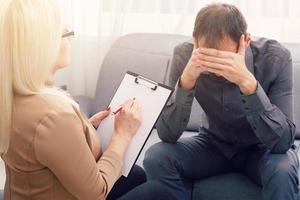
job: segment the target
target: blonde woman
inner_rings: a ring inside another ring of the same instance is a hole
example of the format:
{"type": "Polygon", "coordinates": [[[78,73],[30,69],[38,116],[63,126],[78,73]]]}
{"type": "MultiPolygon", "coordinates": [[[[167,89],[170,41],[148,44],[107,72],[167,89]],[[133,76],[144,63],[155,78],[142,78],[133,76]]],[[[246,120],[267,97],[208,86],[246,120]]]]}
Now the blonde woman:
{"type": "Polygon", "coordinates": [[[140,125],[141,121],[141,110],[137,101],[131,100],[124,102],[123,109],[115,118],[115,128],[111,142],[106,152],[101,152],[100,144],[93,126],[99,126],[101,120],[109,114],[110,110],[98,113],[89,120],[81,113],[77,104],[67,95],[55,88],[52,84],[54,75],[57,70],[68,65],[70,61],[70,37],[75,33],[64,27],[59,7],[55,0],[0,0],[0,133],[0,149],[1,157],[5,162],[7,178],[4,193],[4,200],[38,199],[45,200],[63,200],[72,199],[95,200],[105,199],[109,193],[108,199],[116,199],[123,195],[122,199],[139,199],[139,195],[146,195],[143,200],[160,194],[161,188],[158,184],[149,182],[124,195],[128,191],[145,181],[145,175],[141,168],[135,167],[128,179],[119,179],[122,166],[123,157],[127,147],[140,125]]]}

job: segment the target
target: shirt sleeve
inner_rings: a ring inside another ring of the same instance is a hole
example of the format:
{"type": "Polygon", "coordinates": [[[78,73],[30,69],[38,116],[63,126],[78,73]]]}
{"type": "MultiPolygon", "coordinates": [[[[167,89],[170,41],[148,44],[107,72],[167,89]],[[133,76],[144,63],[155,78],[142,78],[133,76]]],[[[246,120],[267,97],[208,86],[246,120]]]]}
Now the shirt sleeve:
{"type": "Polygon", "coordinates": [[[86,141],[86,139],[83,125],[78,116],[74,113],[61,112],[63,113],[53,113],[43,118],[37,127],[34,142],[35,153],[38,160],[52,171],[65,188],[74,196],[79,199],[83,199],[100,200],[104,199],[111,189],[113,185],[120,176],[122,164],[122,158],[112,151],[105,151],[97,163],[86,141]]]}
{"type": "Polygon", "coordinates": [[[194,96],[194,90],[185,90],[180,87],[179,80],[180,77],[191,55],[192,45],[190,49],[188,44],[185,43],[175,47],[172,61],[171,66],[171,71],[169,77],[169,86],[175,87],[175,91],[167,104],[164,109],[156,125],[158,135],[162,141],[167,142],[173,143],[177,141],[180,137],[186,128],[188,123],[191,111],[191,107],[193,102],[194,96]]]}
{"type": "Polygon", "coordinates": [[[293,97],[292,93],[293,79],[293,73],[291,57],[290,55],[285,57],[282,62],[281,71],[271,86],[267,94],[259,83],[256,91],[254,94],[246,96],[242,96],[242,102],[244,110],[246,113],[247,119],[256,135],[264,145],[274,153],[285,153],[293,144],[295,136],[295,126],[293,122],[293,97]]]}

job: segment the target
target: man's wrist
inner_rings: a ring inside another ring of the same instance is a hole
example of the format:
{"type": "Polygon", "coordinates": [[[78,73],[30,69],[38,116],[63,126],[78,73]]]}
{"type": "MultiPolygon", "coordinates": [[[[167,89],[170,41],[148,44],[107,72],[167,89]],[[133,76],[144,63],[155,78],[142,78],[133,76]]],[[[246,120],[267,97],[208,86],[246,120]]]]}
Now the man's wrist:
{"type": "Polygon", "coordinates": [[[180,78],[179,81],[179,86],[184,89],[187,90],[191,90],[195,87],[196,81],[195,79],[185,73],[183,73],[180,78]]]}
{"type": "Polygon", "coordinates": [[[258,85],[257,81],[253,75],[251,73],[251,77],[250,75],[249,78],[244,79],[239,85],[240,91],[245,95],[250,95],[255,93],[257,89],[257,85],[258,85]]]}

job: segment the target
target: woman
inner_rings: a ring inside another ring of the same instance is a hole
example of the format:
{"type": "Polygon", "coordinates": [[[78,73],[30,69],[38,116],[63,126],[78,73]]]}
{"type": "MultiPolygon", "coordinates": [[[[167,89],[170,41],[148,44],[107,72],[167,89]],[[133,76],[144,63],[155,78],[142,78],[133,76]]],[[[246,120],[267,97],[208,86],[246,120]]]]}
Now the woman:
{"type": "Polygon", "coordinates": [[[102,153],[100,144],[94,128],[110,113],[109,109],[99,113],[88,120],[80,111],[77,104],[67,95],[52,85],[54,73],[70,63],[70,37],[74,33],[63,26],[60,10],[55,0],[0,0],[0,6],[0,143],[0,154],[5,162],[7,177],[4,194],[4,200],[39,199],[77,199],[92,200],[105,199],[110,191],[109,199],[114,199],[123,195],[122,199],[139,199],[138,195],[151,194],[159,195],[161,188],[158,183],[149,182],[124,195],[123,194],[145,181],[145,175],[141,168],[135,167],[128,179],[119,179],[122,167],[122,162],[126,148],[137,131],[141,123],[141,110],[137,101],[131,100],[124,102],[122,111],[115,118],[115,128],[109,147],[102,153]],[[115,188],[111,191],[114,184],[115,188]]]}

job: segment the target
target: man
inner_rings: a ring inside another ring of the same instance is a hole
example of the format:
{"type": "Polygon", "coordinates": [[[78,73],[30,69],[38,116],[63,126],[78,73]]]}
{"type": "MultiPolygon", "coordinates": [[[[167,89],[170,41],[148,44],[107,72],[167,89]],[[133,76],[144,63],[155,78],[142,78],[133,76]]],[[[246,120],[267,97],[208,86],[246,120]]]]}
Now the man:
{"type": "Polygon", "coordinates": [[[159,136],[163,142],[153,146],[147,151],[144,162],[144,166],[149,180],[160,180],[172,194],[172,198],[182,200],[191,198],[191,184],[193,180],[205,178],[219,174],[235,171],[242,172],[258,185],[262,187],[262,200],[295,200],[298,192],[298,159],[293,146],[295,131],[295,126],[292,121],[292,64],[290,52],[274,40],[260,38],[250,43],[250,36],[247,32],[247,25],[245,19],[237,8],[231,5],[223,4],[213,4],[201,9],[196,18],[193,36],[194,45],[188,42],[175,47],[170,76],[170,85],[176,88],[173,99],[165,108],[157,124],[157,128],[159,136]],[[199,135],[188,138],[179,139],[186,127],[190,116],[192,102],[195,97],[207,115],[209,126],[201,127],[199,135]]]}

